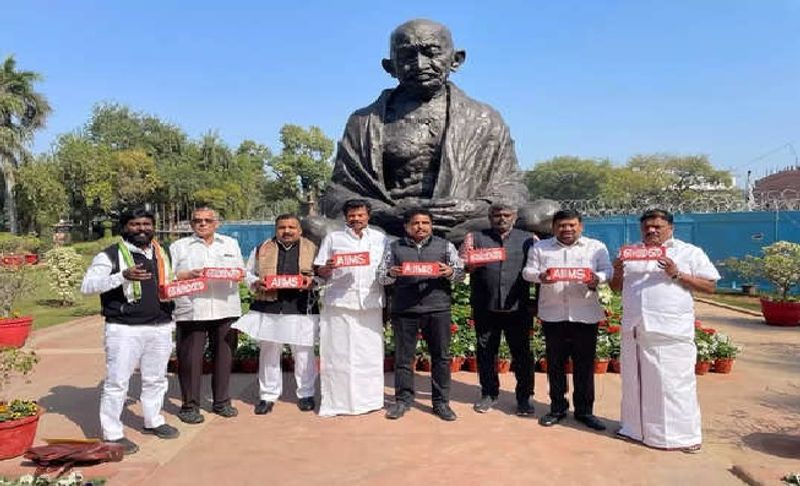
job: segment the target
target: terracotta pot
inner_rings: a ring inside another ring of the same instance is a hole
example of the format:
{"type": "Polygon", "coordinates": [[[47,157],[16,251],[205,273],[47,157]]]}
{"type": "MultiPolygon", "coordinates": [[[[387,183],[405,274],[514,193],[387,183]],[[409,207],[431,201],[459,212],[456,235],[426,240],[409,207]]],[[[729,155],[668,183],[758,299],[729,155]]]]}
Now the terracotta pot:
{"type": "Polygon", "coordinates": [[[762,298],[760,300],[762,313],[767,324],[775,326],[796,326],[800,325],[800,302],[790,302],[774,301],[762,298]]]}
{"type": "Polygon", "coordinates": [[[391,372],[394,370],[395,364],[395,360],[394,356],[385,356],[384,359],[383,364],[383,368],[384,372],[391,372]]]}
{"type": "Polygon", "coordinates": [[[9,255],[3,255],[0,259],[0,263],[5,266],[19,266],[25,264],[25,255],[7,254],[9,255]]]}
{"type": "Polygon", "coordinates": [[[465,358],[462,356],[455,356],[450,358],[450,367],[451,373],[458,372],[461,370],[463,363],[465,358]]]}
{"type": "Polygon", "coordinates": [[[22,347],[25,343],[31,329],[33,318],[31,315],[17,318],[4,318],[0,319],[0,348],[8,348],[6,347],[17,348],[22,347]]]}
{"type": "Polygon", "coordinates": [[[425,372],[430,372],[431,370],[431,361],[429,357],[419,357],[417,361],[417,370],[425,372]]]}
{"type": "Polygon", "coordinates": [[[473,356],[469,356],[471,357],[466,357],[464,361],[464,367],[466,371],[474,373],[478,371],[477,358],[473,356]]]}
{"type": "Polygon", "coordinates": [[[537,365],[539,370],[544,373],[547,373],[548,369],[548,364],[546,358],[542,358],[537,361],[537,365]]]}
{"type": "Polygon", "coordinates": [[[167,366],[167,372],[172,373],[177,373],[178,371],[178,360],[176,356],[171,356],[169,359],[167,366]]]}
{"type": "Polygon", "coordinates": [[[726,374],[731,373],[735,358],[717,358],[714,362],[712,371],[716,373],[726,374]]]}
{"type": "Polygon", "coordinates": [[[606,374],[609,364],[609,359],[605,358],[599,358],[594,361],[594,374],[606,374]]]}
{"type": "Polygon", "coordinates": [[[569,374],[573,373],[573,363],[571,359],[568,359],[565,363],[565,373],[569,374]]]}
{"type": "Polygon", "coordinates": [[[697,361],[696,363],[695,370],[695,374],[698,375],[704,375],[710,370],[712,363],[711,361],[697,361]]]}
{"type": "Polygon", "coordinates": [[[504,373],[508,373],[510,370],[511,364],[511,360],[507,359],[498,359],[496,362],[496,367],[497,373],[504,374],[504,373]]]}
{"type": "Polygon", "coordinates": [[[239,369],[241,373],[255,373],[258,371],[259,361],[258,357],[248,357],[246,358],[241,358],[239,361],[239,369]]]}
{"type": "Polygon", "coordinates": [[[617,374],[621,372],[621,362],[619,359],[613,358],[609,360],[608,371],[612,373],[617,373],[617,374]]]}
{"type": "Polygon", "coordinates": [[[28,264],[33,265],[38,263],[39,262],[39,258],[38,254],[25,254],[24,257],[25,263],[28,264]]]}
{"type": "Polygon", "coordinates": [[[40,415],[42,414],[41,408],[37,415],[16,420],[4,422],[0,422],[0,460],[12,458],[22,455],[32,445],[36,432],[40,415]]]}

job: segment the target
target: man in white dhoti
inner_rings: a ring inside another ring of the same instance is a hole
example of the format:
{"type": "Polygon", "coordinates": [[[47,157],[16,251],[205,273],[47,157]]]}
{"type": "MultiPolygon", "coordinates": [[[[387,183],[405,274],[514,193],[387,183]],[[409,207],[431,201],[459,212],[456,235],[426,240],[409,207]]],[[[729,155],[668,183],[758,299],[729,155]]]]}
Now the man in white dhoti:
{"type": "Polygon", "coordinates": [[[279,215],[275,223],[275,237],[266,241],[254,250],[248,258],[246,281],[255,294],[249,312],[232,326],[260,341],[259,371],[258,375],[260,399],[254,410],[255,414],[262,415],[271,412],[282,391],[282,375],[280,365],[281,352],[284,344],[290,345],[294,361],[294,371],[297,387],[298,408],[302,411],[311,411],[315,408],[314,393],[317,374],[313,350],[319,321],[318,308],[311,288],[313,279],[313,261],[317,248],[310,240],[302,237],[299,218],[293,215],[279,215]],[[296,280],[297,275],[302,276],[301,288],[287,288],[289,283],[296,280]],[[285,276],[270,283],[264,278],[270,276],[285,276]]]}
{"type": "Polygon", "coordinates": [[[353,199],[345,202],[343,209],[347,228],[329,234],[324,238],[315,262],[318,276],[325,279],[320,326],[320,372],[321,394],[320,416],[355,415],[382,409],[384,404],[383,343],[383,317],[384,295],[383,287],[376,281],[376,270],[386,245],[386,234],[369,225],[371,206],[367,200],[353,199]]]}
{"type": "Polygon", "coordinates": [[[614,274],[610,284],[612,290],[622,290],[623,304],[621,360],[623,390],[619,436],[642,442],[651,447],[680,450],[691,453],[700,451],[701,443],[701,417],[697,398],[695,374],[696,350],[694,342],[694,311],[692,291],[713,293],[720,275],[702,249],[673,237],[673,216],[666,211],[656,209],[646,211],[639,220],[644,248],[665,250],[665,255],[651,260],[626,259],[624,253],[614,261],[614,274]]]}

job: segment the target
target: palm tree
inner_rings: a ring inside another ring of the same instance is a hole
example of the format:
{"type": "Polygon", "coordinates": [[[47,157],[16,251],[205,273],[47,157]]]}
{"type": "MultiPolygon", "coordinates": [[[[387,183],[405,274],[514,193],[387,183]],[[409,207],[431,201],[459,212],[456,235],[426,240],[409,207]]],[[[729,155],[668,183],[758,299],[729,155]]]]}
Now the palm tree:
{"type": "Polygon", "coordinates": [[[13,56],[8,56],[0,68],[0,167],[4,181],[4,189],[5,208],[10,232],[17,233],[16,207],[14,199],[15,169],[29,154],[27,145],[32,139],[35,131],[43,127],[51,108],[46,98],[33,89],[33,84],[42,78],[37,72],[16,70],[16,62],[13,56]]]}

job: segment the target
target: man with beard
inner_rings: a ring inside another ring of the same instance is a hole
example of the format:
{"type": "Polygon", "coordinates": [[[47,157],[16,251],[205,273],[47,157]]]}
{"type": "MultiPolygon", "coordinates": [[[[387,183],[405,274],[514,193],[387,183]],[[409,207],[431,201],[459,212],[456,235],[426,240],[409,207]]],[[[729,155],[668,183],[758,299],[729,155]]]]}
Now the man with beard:
{"type": "Polygon", "coordinates": [[[145,434],[151,434],[163,439],[178,438],[179,431],[166,423],[161,411],[168,384],[166,369],[173,347],[172,335],[175,327],[172,317],[173,303],[159,300],[159,287],[170,281],[172,272],[168,257],[154,238],[154,214],[145,208],[123,212],[120,218],[122,242],[110,246],[95,256],[83,279],[81,290],[84,294],[100,294],[102,314],[105,318],[106,377],[102,389],[100,408],[100,421],[104,441],[122,444],[126,454],[136,453],[138,446],[124,436],[121,417],[128,391],[130,377],[136,368],[140,370],[142,383],[141,398],[145,434]]]}
{"type": "Polygon", "coordinates": [[[538,315],[542,322],[545,337],[550,401],[550,412],[540,418],[539,423],[544,426],[553,426],[565,417],[570,404],[565,397],[568,388],[565,367],[567,359],[571,358],[573,362],[573,402],[575,419],[593,430],[605,430],[605,425],[593,415],[594,393],[594,367],[599,321],[605,316],[596,291],[599,284],[608,280],[612,270],[607,249],[601,241],[582,236],[583,225],[581,215],[575,210],[561,210],[554,215],[552,228],[554,237],[538,242],[531,251],[522,274],[527,281],[541,283],[538,305],[538,315]]]}
{"type": "Polygon", "coordinates": [[[463,263],[453,244],[432,234],[433,216],[426,208],[410,209],[404,216],[406,236],[396,240],[387,246],[377,272],[379,284],[394,285],[391,300],[391,321],[396,339],[395,358],[395,402],[387,409],[386,419],[400,419],[411,406],[414,396],[414,375],[411,367],[416,349],[418,329],[428,345],[432,365],[431,380],[433,413],[444,421],[453,421],[458,418],[449,405],[449,393],[451,377],[449,349],[451,333],[452,282],[462,281],[464,277],[463,263]]]}
{"type": "Polygon", "coordinates": [[[259,390],[259,401],[253,410],[255,414],[262,415],[270,413],[282,392],[283,377],[280,365],[281,354],[284,344],[290,345],[294,360],[297,406],[303,412],[313,411],[315,407],[314,393],[317,374],[313,349],[318,330],[319,312],[315,296],[311,289],[313,281],[313,264],[317,249],[316,245],[302,236],[299,219],[296,215],[284,214],[277,217],[275,223],[275,236],[254,249],[250,255],[246,267],[246,282],[254,292],[254,299],[247,314],[238,320],[233,327],[246,333],[260,342],[259,370],[258,374],[259,390]],[[268,286],[267,277],[297,282],[296,288],[268,286]]]}
{"type": "Polygon", "coordinates": [[[384,295],[383,289],[376,279],[376,270],[386,245],[386,234],[369,225],[371,204],[362,198],[346,201],[343,208],[347,228],[327,234],[323,241],[315,261],[318,276],[325,279],[324,303],[320,318],[320,365],[321,402],[319,414],[325,416],[362,414],[383,408],[384,403],[383,342],[383,317],[384,295]]]}
{"type": "Polygon", "coordinates": [[[613,290],[622,291],[623,306],[621,354],[622,368],[622,384],[621,427],[617,436],[643,442],[650,447],[681,450],[688,453],[699,452],[701,447],[701,419],[694,372],[696,357],[693,292],[713,293],[720,275],[702,249],[673,237],[673,216],[664,210],[654,209],[645,212],[640,218],[640,228],[644,249],[662,250],[666,253],[655,259],[636,260],[615,258],[610,286],[613,290]]]}
{"type": "Polygon", "coordinates": [[[467,234],[460,251],[467,264],[467,270],[470,274],[470,302],[472,307],[477,339],[477,355],[481,397],[472,407],[479,413],[488,412],[496,403],[499,393],[499,381],[495,362],[497,358],[501,335],[504,334],[511,353],[516,381],[517,416],[529,416],[534,412],[529,400],[533,384],[533,374],[531,370],[530,342],[529,333],[532,317],[528,311],[530,296],[530,284],[522,278],[522,272],[534,240],[530,234],[514,227],[517,217],[517,208],[501,203],[494,203],[489,210],[490,229],[467,234]],[[469,262],[474,255],[476,264],[469,262]],[[490,262],[486,257],[492,257],[490,262]]]}
{"type": "MultiPolygon", "coordinates": [[[[231,325],[241,314],[238,280],[214,280],[207,281],[208,288],[205,292],[177,298],[175,313],[177,328],[177,349],[182,405],[177,415],[182,422],[193,424],[202,423],[204,418],[200,411],[203,356],[208,335],[209,348],[213,358],[212,387],[213,402],[212,413],[228,418],[236,416],[239,412],[231,405],[229,385],[233,356],[237,343],[237,333],[231,330],[231,325]]],[[[201,207],[193,210],[191,224],[194,234],[178,240],[169,247],[176,278],[181,280],[202,277],[205,268],[220,268],[243,272],[244,264],[238,242],[232,238],[216,233],[219,223],[217,212],[209,207],[201,207]]]]}

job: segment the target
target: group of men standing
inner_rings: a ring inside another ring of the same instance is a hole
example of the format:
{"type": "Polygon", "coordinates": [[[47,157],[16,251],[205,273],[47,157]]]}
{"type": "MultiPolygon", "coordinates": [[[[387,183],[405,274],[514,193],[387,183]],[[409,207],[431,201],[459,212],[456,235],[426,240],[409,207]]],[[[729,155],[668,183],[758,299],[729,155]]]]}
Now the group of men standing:
{"type": "Polygon", "coordinates": [[[597,298],[597,286],[605,282],[623,294],[622,364],[623,393],[621,437],[666,449],[699,450],[700,422],[693,371],[694,360],[692,291],[712,292],[719,275],[701,249],[673,238],[672,215],[656,209],[641,216],[642,246],[664,248],[658,259],[634,261],[617,258],[612,264],[604,243],[584,236],[581,214],[571,210],[558,211],[553,218],[553,238],[538,241],[534,235],[515,228],[517,209],[497,202],[488,208],[489,229],[468,233],[460,248],[433,234],[434,216],[425,208],[410,209],[403,215],[404,236],[393,240],[369,224],[371,204],[360,198],[344,203],[345,228],[327,234],[319,247],[304,237],[298,216],[280,215],[275,221],[275,235],[254,249],[245,264],[236,240],[216,233],[220,218],[211,208],[198,208],[191,217],[193,235],[174,242],[168,255],[154,239],[154,214],[141,209],[121,215],[122,241],[95,256],[82,285],[83,293],[99,293],[105,318],[106,378],[102,391],[100,417],[104,441],[121,443],[130,454],[139,448],[124,436],[120,419],[130,377],[137,366],[141,371],[144,432],[166,439],[178,437],[178,430],[167,424],[160,412],[167,387],[166,370],[176,326],[182,406],[178,418],[191,425],[202,422],[200,391],[202,362],[206,339],[214,359],[212,412],[225,418],[238,415],[228,392],[237,328],[260,343],[259,398],[253,412],[268,415],[282,393],[281,352],[284,345],[292,347],[299,410],[315,410],[315,380],[320,376],[320,416],[363,414],[384,408],[383,342],[385,306],[395,337],[395,400],[386,410],[387,419],[401,419],[414,402],[413,363],[419,332],[430,350],[433,414],[448,422],[458,419],[449,404],[452,285],[470,274],[471,302],[476,332],[480,395],[472,408],[479,413],[489,412],[498,400],[500,386],[495,365],[502,333],[510,348],[516,381],[516,413],[521,416],[532,416],[533,377],[529,340],[534,315],[531,285],[536,284],[538,313],[546,339],[550,409],[538,422],[547,427],[565,419],[569,406],[564,364],[572,358],[574,419],[597,431],[607,428],[594,414],[594,364],[599,322],[605,316],[597,298]],[[240,269],[254,297],[248,313],[242,317],[237,279],[209,280],[203,292],[168,300],[158,291],[171,282],[203,277],[208,268],[240,269]],[[319,372],[314,359],[314,344],[319,343],[319,372]]]}

